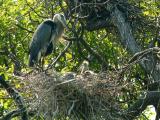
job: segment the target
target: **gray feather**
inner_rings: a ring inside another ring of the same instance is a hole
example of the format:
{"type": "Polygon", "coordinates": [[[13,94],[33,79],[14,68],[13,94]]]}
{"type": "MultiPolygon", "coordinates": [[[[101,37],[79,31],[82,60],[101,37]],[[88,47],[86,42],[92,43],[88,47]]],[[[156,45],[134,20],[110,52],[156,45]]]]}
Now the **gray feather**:
{"type": "Polygon", "coordinates": [[[40,55],[45,55],[48,47],[51,42],[52,34],[55,31],[56,27],[55,25],[53,28],[54,23],[55,24],[54,22],[50,20],[47,20],[45,21],[39,25],[34,34],[33,35],[31,43],[29,49],[30,49],[29,52],[30,56],[29,54],[29,66],[33,66],[35,62],[39,61],[41,57],[42,56],[37,56],[40,55]],[[46,25],[47,21],[49,21],[48,23],[52,22],[53,23],[52,25],[48,24],[47,23],[46,25]]]}
{"type": "Polygon", "coordinates": [[[66,20],[64,16],[65,15],[59,14],[55,14],[53,18],[53,20],[47,20],[41,23],[38,27],[33,35],[33,36],[29,49],[29,66],[34,66],[34,63],[39,62],[41,61],[41,57],[43,57],[52,53],[52,50],[55,49],[56,45],[56,43],[62,35],[63,31],[64,31],[64,27],[66,27],[66,20]]]}

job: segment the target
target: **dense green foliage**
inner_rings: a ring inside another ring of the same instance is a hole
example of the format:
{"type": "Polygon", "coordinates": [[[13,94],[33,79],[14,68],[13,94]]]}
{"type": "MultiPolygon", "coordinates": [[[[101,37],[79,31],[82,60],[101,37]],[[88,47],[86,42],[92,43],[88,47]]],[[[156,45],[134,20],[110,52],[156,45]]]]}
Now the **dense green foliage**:
{"type": "MultiPolygon", "coordinates": [[[[38,25],[45,19],[52,18],[55,13],[60,13],[64,12],[60,5],[61,2],[58,2],[58,0],[15,0],[1,0],[0,3],[0,75],[4,75],[5,79],[14,87],[18,90],[22,89],[23,85],[20,80],[14,75],[22,76],[21,75],[30,71],[31,70],[28,66],[28,49],[30,41],[32,37],[33,33],[38,25]]],[[[126,13],[122,9],[122,11],[126,17],[126,21],[130,22],[133,32],[135,38],[138,44],[144,49],[148,48],[149,44],[156,39],[157,41],[153,44],[158,47],[160,39],[159,30],[160,22],[160,5],[159,1],[145,0],[139,0],[139,2],[132,0],[128,0],[129,6],[125,6],[128,11],[126,13]]],[[[101,56],[103,60],[107,62],[109,71],[122,69],[133,55],[125,49],[123,45],[121,45],[120,40],[119,32],[116,28],[108,26],[108,28],[93,30],[95,31],[89,31],[85,29],[83,34],[83,38],[92,49],[101,56]]],[[[79,72],[79,68],[82,62],[91,55],[90,70],[97,72],[97,73],[101,71],[102,63],[93,55],[81,44],[80,45],[77,41],[73,41],[71,47],[67,51],[57,62],[54,67],[56,71],[63,73],[71,71],[75,72],[79,72]]],[[[134,64],[124,75],[124,80],[129,81],[129,83],[132,83],[131,87],[127,89],[123,89],[123,96],[117,96],[117,100],[122,102],[122,108],[126,109],[134,103],[138,98],[142,91],[146,91],[149,83],[148,77],[145,71],[138,64],[134,64]]],[[[65,35],[71,38],[76,37],[76,33],[73,33],[72,29],[74,28],[79,35],[81,34],[81,26],[83,23],[84,27],[87,23],[81,19],[80,20],[75,17],[79,14],[73,13],[71,17],[66,10],[67,18],[67,22],[70,29],[65,31],[65,35]]],[[[16,106],[5,90],[0,86],[0,116],[4,115],[15,108],[16,106]]],[[[68,42],[69,41],[61,40],[58,44],[55,52],[51,55],[45,58],[45,63],[46,65],[53,61],[57,57],[59,53],[63,51],[68,42]]],[[[65,10],[67,8],[67,4],[63,0],[62,4],[65,10]]],[[[146,119],[143,115],[138,119],[146,119]]],[[[24,97],[27,96],[25,93],[21,93],[24,97]]],[[[121,0],[120,4],[121,6],[123,2],[121,0]]]]}

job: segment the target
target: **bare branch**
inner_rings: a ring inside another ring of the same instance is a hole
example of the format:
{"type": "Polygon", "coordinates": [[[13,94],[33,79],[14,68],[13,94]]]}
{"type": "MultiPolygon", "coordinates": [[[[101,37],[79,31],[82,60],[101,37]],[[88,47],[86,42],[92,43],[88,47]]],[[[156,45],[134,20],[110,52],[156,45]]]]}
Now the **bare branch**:
{"type": "Polygon", "coordinates": [[[160,92],[156,91],[149,91],[142,97],[144,98],[140,98],[135,104],[134,102],[134,105],[129,108],[126,115],[125,116],[126,119],[129,120],[127,119],[131,120],[135,118],[135,117],[139,115],[145,110],[148,105],[154,105],[152,106],[157,107],[157,103],[159,102],[160,98],[160,92]]]}
{"type": "Polygon", "coordinates": [[[107,0],[104,2],[100,3],[96,2],[92,3],[93,2],[87,3],[81,3],[73,8],[72,11],[74,11],[76,9],[81,7],[82,6],[88,5],[91,6],[89,5],[93,6],[97,5],[95,6],[101,6],[106,4],[111,0],[107,0]]]}
{"type": "MultiPolygon", "coordinates": [[[[0,78],[0,84],[5,88],[8,93],[13,99],[17,105],[19,109],[20,111],[21,109],[21,116],[22,120],[28,120],[28,117],[26,107],[23,99],[19,92],[12,88],[2,77],[1,75],[0,78]]],[[[15,114],[18,112],[15,113],[14,111],[11,115],[14,113],[15,114]]]]}
{"type": "Polygon", "coordinates": [[[19,110],[14,110],[5,115],[6,116],[0,117],[0,120],[9,120],[17,116],[20,116],[23,111],[24,110],[21,110],[17,109],[19,110]]]}
{"type": "Polygon", "coordinates": [[[70,38],[64,35],[63,34],[62,38],[68,41],[74,41],[78,38],[72,37],[74,38],[70,38]]]}
{"type": "Polygon", "coordinates": [[[91,48],[90,47],[85,41],[83,38],[80,38],[80,40],[81,44],[85,47],[87,51],[89,51],[91,55],[95,56],[99,63],[102,64],[102,68],[105,70],[107,70],[108,66],[108,63],[101,57],[103,56],[101,56],[97,53],[91,48]]]}
{"type": "Polygon", "coordinates": [[[69,41],[67,45],[64,49],[58,56],[50,65],[49,63],[48,69],[47,67],[46,71],[54,66],[58,60],[62,57],[70,46],[71,46],[72,42],[70,40],[70,43],[69,41]]]}
{"type": "Polygon", "coordinates": [[[29,8],[39,17],[46,19],[48,17],[44,16],[43,16],[37,13],[35,9],[36,8],[31,7],[27,0],[25,0],[26,3],[29,8]]]}
{"type": "Polygon", "coordinates": [[[152,52],[155,52],[156,53],[160,51],[160,48],[158,47],[154,47],[152,48],[151,48],[138,52],[130,59],[128,63],[130,63],[140,58],[142,59],[143,57],[152,52]]]}
{"type": "Polygon", "coordinates": [[[34,33],[34,32],[29,30],[22,26],[18,24],[16,24],[16,26],[23,30],[27,31],[29,33],[34,33]]]}
{"type": "Polygon", "coordinates": [[[114,27],[111,23],[110,19],[108,18],[105,20],[103,20],[91,21],[86,24],[85,29],[89,31],[92,31],[105,28],[114,27]]]}

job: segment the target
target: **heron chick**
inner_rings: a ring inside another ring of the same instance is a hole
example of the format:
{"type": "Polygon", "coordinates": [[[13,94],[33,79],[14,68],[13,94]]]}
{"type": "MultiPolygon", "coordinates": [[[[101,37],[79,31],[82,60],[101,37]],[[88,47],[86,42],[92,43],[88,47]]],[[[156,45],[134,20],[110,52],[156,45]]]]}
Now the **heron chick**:
{"type": "Polygon", "coordinates": [[[60,38],[62,35],[64,31],[64,28],[67,27],[66,22],[65,16],[62,14],[55,14],[53,18],[53,20],[46,20],[39,25],[33,35],[32,40],[29,47],[29,66],[32,67],[36,64],[34,63],[40,63],[42,57],[44,57],[52,53],[52,50],[55,49],[56,45],[56,43],[60,38]]]}

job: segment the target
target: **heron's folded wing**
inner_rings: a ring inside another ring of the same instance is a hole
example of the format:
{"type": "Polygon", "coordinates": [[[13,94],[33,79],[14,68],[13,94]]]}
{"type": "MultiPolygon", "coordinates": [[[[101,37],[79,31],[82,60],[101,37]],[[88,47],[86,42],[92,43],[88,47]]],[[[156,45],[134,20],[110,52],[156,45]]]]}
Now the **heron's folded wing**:
{"type": "Polygon", "coordinates": [[[52,27],[46,24],[42,23],[37,29],[33,36],[33,42],[37,44],[39,46],[36,46],[42,48],[49,44],[50,40],[50,36],[52,35],[51,28],[52,27]]]}
{"type": "Polygon", "coordinates": [[[50,41],[49,38],[50,40],[51,31],[51,27],[43,23],[41,24],[40,24],[33,35],[31,43],[29,48],[29,52],[31,61],[34,60],[32,61],[37,61],[38,59],[38,54],[41,53],[45,52],[46,48],[47,50],[47,45],[48,45],[50,41]]]}

